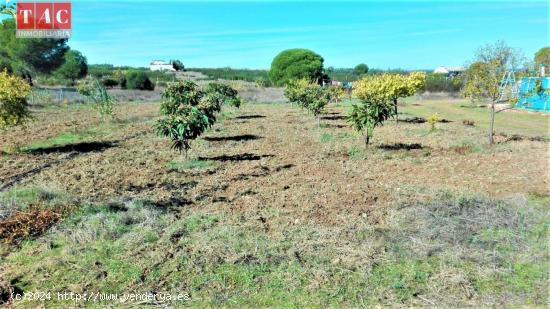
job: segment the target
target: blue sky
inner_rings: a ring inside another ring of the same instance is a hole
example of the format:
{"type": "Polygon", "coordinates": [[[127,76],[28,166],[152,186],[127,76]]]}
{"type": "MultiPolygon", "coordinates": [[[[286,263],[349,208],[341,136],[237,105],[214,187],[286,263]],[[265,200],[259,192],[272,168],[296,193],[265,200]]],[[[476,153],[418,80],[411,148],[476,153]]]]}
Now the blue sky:
{"type": "Polygon", "coordinates": [[[325,57],[325,66],[350,67],[363,62],[374,68],[430,69],[440,65],[463,65],[471,58],[476,48],[486,43],[502,39],[511,46],[521,48],[529,59],[541,47],[549,45],[549,4],[545,1],[532,2],[422,1],[404,1],[390,2],[358,1],[348,2],[332,1],[204,1],[98,1],[73,0],[73,37],[69,42],[72,48],[80,50],[88,57],[89,63],[109,63],[117,65],[145,66],[153,59],[181,59],[187,67],[269,68],[273,57],[282,50],[289,48],[310,48],[325,57]]]}

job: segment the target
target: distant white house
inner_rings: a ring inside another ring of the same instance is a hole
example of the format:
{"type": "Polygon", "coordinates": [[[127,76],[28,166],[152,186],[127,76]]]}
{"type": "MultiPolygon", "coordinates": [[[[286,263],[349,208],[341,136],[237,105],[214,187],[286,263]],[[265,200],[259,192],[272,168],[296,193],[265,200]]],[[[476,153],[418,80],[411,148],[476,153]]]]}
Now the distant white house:
{"type": "Polygon", "coordinates": [[[171,62],[166,62],[162,60],[155,60],[150,62],[150,70],[153,71],[171,71],[175,72],[176,70],[171,62]]]}
{"type": "Polygon", "coordinates": [[[463,73],[466,69],[463,67],[442,66],[441,66],[440,66],[436,68],[433,73],[436,74],[444,74],[450,76],[455,76],[463,73]]]}

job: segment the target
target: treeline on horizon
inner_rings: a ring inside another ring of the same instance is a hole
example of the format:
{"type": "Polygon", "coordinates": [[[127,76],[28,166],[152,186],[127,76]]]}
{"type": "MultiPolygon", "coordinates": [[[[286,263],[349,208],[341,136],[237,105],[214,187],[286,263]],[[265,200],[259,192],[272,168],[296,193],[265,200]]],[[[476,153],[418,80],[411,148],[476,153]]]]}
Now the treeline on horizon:
{"type": "MultiPolygon", "coordinates": [[[[239,69],[227,67],[221,68],[185,68],[186,71],[200,72],[205,75],[210,79],[219,80],[217,79],[253,82],[269,87],[273,86],[268,74],[269,70],[265,69],[239,69]]],[[[97,78],[101,78],[112,75],[114,70],[137,70],[147,72],[148,76],[155,82],[168,82],[174,79],[174,74],[169,72],[151,71],[145,67],[116,66],[109,64],[93,64],[89,66],[89,74],[97,78]]],[[[448,78],[444,75],[431,73],[431,70],[414,70],[417,71],[423,71],[427,73],[426,86],[424,91],[437,92],[458,92],[461,88],[463,81],[461,77],[448,78]]],[[[401,69],[370,69],[366,74],[360,75],[355,72],[354,68],[336,68],[328,67],[326,73],[330,79],[338,81],[348,81],[353,82],[358,80],[365,75],[376,75],[385,73],[406,74],[412,71],[401,69]]]]}

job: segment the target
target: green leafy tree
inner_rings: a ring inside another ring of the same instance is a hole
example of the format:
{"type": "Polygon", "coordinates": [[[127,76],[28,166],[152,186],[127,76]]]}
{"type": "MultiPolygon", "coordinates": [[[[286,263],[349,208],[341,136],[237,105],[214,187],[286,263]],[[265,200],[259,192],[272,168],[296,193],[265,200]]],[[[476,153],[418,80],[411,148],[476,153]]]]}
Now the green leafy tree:
{"type": "Polygon", "coordinates": [[[308,102],[307,107],[310,112],[317,118],[317,124],[320,128],[320,116],[324,109],[331,99],[331,94],[329,88],[322,87],[316,84],[311,84],[306,90],[306,95],[308,102]]]}
{"type": "Polygon", "coordinates": [[[177,71],[184,71],[185,69],[185,67],[183,63],[179,60],[173,60],[171,61],[173,68],[177,71]]]}
{"type": "Polygon", "coordinates": [[[161,104],[160,111],[163,118],[158,121],[156,126],[157,134],[172,139],[172,148],[185,153],[187,158],[188,151],[191,147],[190,143],[197,138],[209,127],[213,124],[213,120],[208,118],[207,114],[200,110],[199,106],[205,94],[199,88],[196,84],[190,81],[186,81],[168,86],[163,93],[163,100],[161,104]]]}
{"type": "Polygon", "coordinates": [[[536,68],[538,69],[540,65],[544,65],[547,71],[547,73],[550,69],[550,46],[548,46],[540,49],[535,53],[535,57],[534,57],[536,68]]]}
{"type": "Polygon", "coordinates": [[[280,86],[285,85],[291,81],[305,78],[319,83],[324,78],[323,65],[324,60],[321,56],[310,50],[306,49],[290,49],[282,52],[275,57],[272,62],[269,74],[270,79],[275,85],[280,86]]]}
{"type": "Polygon", "coordinates": [[[378,126],[382,125],[384,121],[393,116],[393,111],[391,103],[385,99],[383,95],[378,95],[373,93],[366,96],[362,96],[361,102],[357,104],[353,104],[350,112],[348,115],[348,121],[356,131],[360,132],[364,136],[365,147],[368,147],[374,134],[374,129],[378,126]]]}
{"type": "Polygon", "coordinates": [[[320,116],[324,108],[330,101],[332,97],[330,89],[319,85],[317,83],[311,82],[304,78],[304,79],[290,81],[285,89],[285,95],[289,101],[296,104],[312,113],[317,119],[318,126],[320,126],[320,116]]]}
{"type": "Polygon", "coordinates": [[[87,75],[88,71],[87,59],[79,51],[73,50],[68,50],[65,55],[65,63],[55,72],[62,77],[71,80],[73,84],[77,79],[81,79],[87,75]]]}
{"type": "Polygon", "coordinates": [[[146,73],[140,70],[129,70],[126,75],[126,89],[149,90],[154,90],[155,86],[146,73]]]}
{"type": "Polygon", "coordinates": [[[355,67],[353,71],[354,75],[359,76],[359,77],[368,73],[369,69],[368,65],[362,63],[355,66],[355,67]]]}
{"type": "Polygon", "coordinates": [[[223,105],[228,105],[234,107],[238,109],[242,104],[242,99],[238,96],[238,91],[234,89],[230,86],[225,84],[217,83],[210,83],[207,87],[206,92],[207,96],[209,96],[216,101],[220,110],[223,105]]]}
{"type": "Polygon", "coordinates": [[[312,83],[307,79],[303,78],[296,80],[292,80],[288,82],[285,88],[284,94],[291,104],[296,104],[303,108],[307,108],[308,101],[306,95],[305,89],[312,83]]]}
{"type": "Polygon", "coordinates": [[[8,18],[0,21],[0,69],[5,69],[18,75],[26,78],[30,81],[32,75],[39,73],[44,74],[50,74],[58,68],[64,63],[64,56],[69,48],[67,45],[67,39],[16,39],[15,35],[16,31],[15,26],[15,22],[13,18],[8,18]]]}
{"type": "Polygon", "coordinates": [[[215,123],[216,119],[216,114],[221,111],[223,104],[235,104],[231,101],[238,99],[237,91],[226,85],[214,83],[209,84],[204,92],[194,83],[190,81],[183,81],[178,83],[169,85],[163,93],[163,99],[160,110],[163,118],[158,121],[156,125],[157,134],[172,139],[172,148],[185,153],[187,158],[188,151],[191,147],[191,142],[197,138],[207,129],[215,123]]]}

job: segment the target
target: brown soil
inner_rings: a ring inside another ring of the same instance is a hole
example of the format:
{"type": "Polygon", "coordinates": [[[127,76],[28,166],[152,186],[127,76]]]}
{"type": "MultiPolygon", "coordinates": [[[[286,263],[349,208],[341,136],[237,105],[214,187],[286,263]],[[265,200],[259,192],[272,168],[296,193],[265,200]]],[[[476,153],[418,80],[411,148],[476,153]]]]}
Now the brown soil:
{"type": "MultiPolygon", "coordinates": [[[[200,141],[195,142],[190,157],[202,161],[211,161],[211,167],[191,169],[169,169],[168,164],[171,160],[184,161],[184,156],[170,150],[170,142],[155,135],[152,122],[158,111],[158,104],[123,104],[116,110],[120,120],[106,124],[112,129],[90,142],[98,143],[51,149],[40,153],[23,153],[1,156],[0,184],[36,185],[68,193],[83,200],[106,202],[119,200],[140,199],[159,206],[174,209],[195,207],[251,214],[272,209],[279,211],[278,222],[269,222],[270,226],[296,224],[306,221],[330,226],[339,224],[350,215],[362,215],[372,209],[400,201],[429,199],[434,191],[445,190],[459,192],[484,193],[495,197],[530,192],[549,193],[547,163],[548,145],[545,141],[513,140],[478,152],[455,144],[461,140],[476,142],[485,140],[484,131],[458,123],[439,124],[440,134],[425,135],[417,130],[424,124],[401,123],[396,126],[393,121],[375,131],[374,145],[363,151],[363,159],[349,156],[349,149],[363,149],[362,141],[343,120],[344,110],[331,107],[329,117],[321,121],[328,127],[317,129],[316,120],[296,108],[284,105],[248,105],[234,117],[221,121],[200,141]],[[321,138],[324,133],[334,135],[334,140],[323,142],[321,138]]],[[[35,121],[26,130],[18,129],[0,135],[0,148],[13,143],[27,144],[53,137],[63,132],[97,125],[101,122],[92,109],[73,109],[64,111],[38,111],[35,121]]]]}

